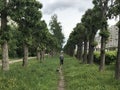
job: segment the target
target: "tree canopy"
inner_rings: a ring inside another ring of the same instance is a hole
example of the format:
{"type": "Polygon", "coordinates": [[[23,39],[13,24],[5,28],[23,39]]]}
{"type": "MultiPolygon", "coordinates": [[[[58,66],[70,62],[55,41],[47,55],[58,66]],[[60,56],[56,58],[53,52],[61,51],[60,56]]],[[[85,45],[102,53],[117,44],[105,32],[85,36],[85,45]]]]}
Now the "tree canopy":
{"type": "Polygon", "coordinates": [[[58,47],[56,48],[59,50],[61,50],[64,42],[64,34],[62,32],[62,27],[60,22],[58,22],[57,15],[55,13],[51,18],[51,20],[49,24],[50,26],[50,31],[56,39],[58,47]]]}

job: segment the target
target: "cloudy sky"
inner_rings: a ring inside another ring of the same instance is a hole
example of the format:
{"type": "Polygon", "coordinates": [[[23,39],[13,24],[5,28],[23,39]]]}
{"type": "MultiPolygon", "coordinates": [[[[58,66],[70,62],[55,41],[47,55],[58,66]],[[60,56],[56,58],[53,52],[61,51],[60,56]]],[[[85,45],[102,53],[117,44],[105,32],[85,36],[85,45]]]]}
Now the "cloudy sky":
{"type": "MultiPolygon", "coordinates": [[[[92,8],[93,7],[92,0],[39,0],[43,5],[42,11],[43,15],[43,19],[47,22],[48,25],[51,19],[51,17],[53,14],[57,14],[58,18],[58,21],[61,22],[62,27],[63,31],[62,32],[64,33],[66,40],[68,39],[69,35],[78,22],[82,21],[81,20],[82,15],[83,15],[88,8],[92,8]]],[[[114,25],[115,23],[115,21],[113,20],[111,21],[109,21],[109,25],[114,25]]]]}

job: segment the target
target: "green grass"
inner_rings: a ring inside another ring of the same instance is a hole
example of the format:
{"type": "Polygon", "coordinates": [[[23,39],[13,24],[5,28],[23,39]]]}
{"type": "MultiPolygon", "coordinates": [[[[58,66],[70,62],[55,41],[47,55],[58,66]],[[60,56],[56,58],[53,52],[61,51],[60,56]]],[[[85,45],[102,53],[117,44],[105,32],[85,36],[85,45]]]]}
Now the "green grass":
{"type": "MultiPolygon", "coordinates": [[[[59,57],[57,56],[53,58],[46,58],[44,62],[42,63],[39,62],[35,59],[31,60],[30,59],[27,67],[23,67],[21,66],[22,62],[16,63],[10,65],[10,70],[6,72],[4,72],[0,70],[0,90],[57,90],[58,83],[59,79],[59,75],[56,71],[59,65],[59,57]]],[[[74,58],[68,57],[70,56],[65,56],[64,64],[62,70],[63,68],[63,72],[65,80],[65,90],[120,90],[120,81],[115,80],[114,77],[114,65],[110,65],[106,66],[106,70],[103,72],[99,72],[98,70],[98,66],[96,65],[81,64],[74,58]]]]}
{"type": "Polygon", "coordinates": [[[98,66],[96,65],[81,64],[74,58],[66,58],[65,63],[63,69],[64,69],[65,85],[66,90],[120,90],[120,81],[115,80],[114,77],[114,65],[112,65],[106,66],[106,70],[103,72],[99,72],[98,70],[98,66]]]}
{"type": "Polygon", "coordinates": [[[34,59],[29,61],[28,66],[26,67],[22,67],[22,62],[17,63],[10,65],[10,70],[6,72],[0,71],[0,90],[57,90],[58,80],[59,76],[57,72],[56,71],[57,66],[58,68],[58,64],[59,62],[58,57],[53,57],[55,58],[50,58],[44,59],[46,60],[42,63],[39,63],[38,61],[34,59]]]}

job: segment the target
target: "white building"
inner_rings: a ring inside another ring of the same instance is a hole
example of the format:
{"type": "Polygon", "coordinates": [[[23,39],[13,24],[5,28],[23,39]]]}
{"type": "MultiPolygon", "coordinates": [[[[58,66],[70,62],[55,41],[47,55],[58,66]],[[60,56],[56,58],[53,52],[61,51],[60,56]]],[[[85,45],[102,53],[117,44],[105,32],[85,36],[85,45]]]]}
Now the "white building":
{"type": "Polygon", "coordinates": [[[111,26],[109,29],[110,34],[109,37],[108,42],[107,40],[106,48],[117,48],[118,44],[118,27],[116,26],[111,26]]]}
{"type": "MultiPolygon", "coordinates": [[[[117,26],[112,26],[109,28],[108,29],[110,33],[106,46],[107,49],[116,49],[118,45],[118,30],[119,30],[117,26]]],[[[101,38],[98,34],[95,39],[96,42],[97,40],[98,44],[96,47],[97,50],[99,50],[101,46],[101,38]]]]}

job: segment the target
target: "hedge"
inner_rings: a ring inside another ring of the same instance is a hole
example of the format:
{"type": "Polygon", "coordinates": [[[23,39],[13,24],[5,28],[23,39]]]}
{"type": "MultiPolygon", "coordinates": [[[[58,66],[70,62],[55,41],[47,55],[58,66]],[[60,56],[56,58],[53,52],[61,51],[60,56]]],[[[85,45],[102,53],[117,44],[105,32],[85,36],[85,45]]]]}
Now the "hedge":
{"type": "MultiPolygon", "coordinates": [[[[114,62],[115,62],[115,61],[117,57],[117,51],[108,51],[107,53],[106,51],[105,58],[105,64],[108,65],[114,62]]],[[[100,52],[94,52],[94,63],[100,64],[100,52]]]]}

